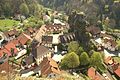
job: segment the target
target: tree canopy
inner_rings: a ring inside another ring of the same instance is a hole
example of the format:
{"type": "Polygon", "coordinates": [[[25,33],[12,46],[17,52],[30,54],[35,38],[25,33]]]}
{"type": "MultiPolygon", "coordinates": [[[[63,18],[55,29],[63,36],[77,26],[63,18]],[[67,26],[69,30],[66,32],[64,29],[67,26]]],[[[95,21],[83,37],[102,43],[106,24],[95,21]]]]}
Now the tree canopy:
{"type": "Polygon", "coordinates": [[[80,63],[79,58],[79,57],[76,53],[72,52],[70,53],[68,53],[63,59],[60,65],[61,67],[61,68],[65,69],[78,67],[80,63]]]}
{"type": "Polygon", "coordinates": [[[29,10],[28,6],[24,3],[23,2],[20,6],[20,10],[21,14],[25,15],[26,16],[30,15],[29,14],[29,10]]]}
{"type": "Polygon", "coordinates": [[[90,59],[87,53],[86,52],[82,52],[84,53],[81,53],[80,57],[80,61],[81,61],[80,65],[85,66],[89,64],[90,63],[90,59]]]}
{"type": "Polygon", "coordinates": [[[73,52],[78,53],[79,45],[79,43],[75,41],[73,41],[69,43],[68,46],[68,52],[73,52]]]}
{"type": "Polygon", "coordinates": [[[90,62],[91,66],[95,67],[96,69],[101,71],[102,72],[106,71],[105,70],[105,67],[103,65],[103,60],[100,52],[93,52],[92,56],[91,57],[90,62]]]}

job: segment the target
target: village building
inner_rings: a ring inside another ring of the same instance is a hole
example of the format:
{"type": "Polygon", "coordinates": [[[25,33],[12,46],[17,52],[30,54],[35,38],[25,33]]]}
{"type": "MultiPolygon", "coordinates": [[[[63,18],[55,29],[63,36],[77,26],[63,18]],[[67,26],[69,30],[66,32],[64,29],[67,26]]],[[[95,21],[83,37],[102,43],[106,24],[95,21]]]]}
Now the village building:
{"type": "Polygon", "coordinates": [[[5,63],[0,64],[0,75],[4,76],[7,75],[11,74],[13,72],[13,68],[12,67],[9,63],[8,61],[3,62],[5,63]]]}
{"type": "Polygon", "coordinates": [[[49,78],[57,76],[59,74],[61,74],[61,72],[59,68],[57,63],[52,59],[48,57],[44,57],[46,58],[43,58],[43,60],[40,65],[41,71],[41,75],[46,77],[50,77],[49,78]]]}
{"type": "Polygon", "coordinates": [[[32,54],[36,61],[38,65],[40,64],[44,57],[51,57],[52,51],[48,48],[44,46],[40,45],[34,46],[33,44],[32,49],[32,54]]]}
{"type": "Polygon", "coordinates": [[[99,37],[101,32],[100,28],[98,27],[92,26],[88,26],[90,27],[86,27],[86,31],[90,33],[91,33],[92,37],[95,38],[99,37]]]}
{"type": "Polygon", "coordinates": [[[10,52],[12,57],[12,55],[17,55],[17,52],[20,50],[17,49],[15,44],[11,42],[10,42],[3,47],[10,52]]]}
{"type": "Polygon", "coordinates": [[[4,32],[5,38],[5,40],[10,41],[14,39],[18,36],[18,31],[15,29],[7,31],[4,32]]]}
{"type": "Polygon", "coordinates": [[[49,47],[52,47],[53,36],[42,36],[42,45],[49,47]]]}
{"type": "Polygon", "coordinates": [[[118,80],[119,78],[120,80],[120,64],[118,67],[114,72],[118,80]]]}
{"type": "Polygon", "coordinates": [[[88,69],[88,73],[87,73],[90,79],[93,80],[107,80],[101,75],[99,75],[101,74],[97,72],[95,68],[92,67],[88,69]]]}
{"type": "Polygon", "coordinates": [[[106,48],[111,51],[116,51],[118,48],[117,42],[113,40],[109,39],[104,39],[103,42],[102,47],[103,45],[105,49],[106,48]]]}
{"type": "Polygon", "coordinates": [[[42,41],[42,36],[45,35],[46,31],[45,33],[45,25],[42,25],[41,28],[40,27],[36,35],[35,36],[35,40],[41,43],[42,41]]]}
{"type": "Polygon", "coordinates": [[[77,40],[77,36],[73,33],[67,33],[69,34],[60,35],[59,37],[60,43],[68,43],[72,41],[76,41],[77,40]]]}
{"type": "Polygon", "coordinates": [[[27,69],[35,66],[35,60],[33,56],[31,55],[29,55],[29,56],[25,58],[22,62],[22,69],[27,69]]]}
{"type": "Polygon", "coordinates": [[[34,37],[36,35],[37,31],[37,29],[35,28],[29,27],[29,29],[28,27],[24,33],[30,36],[30,37],[34,37]]]}
{"type": "Polygon", "coordinates": [[[116,62],[115,61],[111,56],[110,56],[105,59],[105,63],[107,66],[108,71],[109,70],[111,74],[114,74],[119,80],[120,78],[120,64],[116,62]]]}
{"type": "Polygon", "coordinates": [[[7,49],[3,48],[1,49],[0,50],[0,59],[2,57],[6,54],[8,55],[6,56],[11,56],[11,51],[10,53],[7,49]]]}
{"type": "Polygon", "coordinates": [[[28,35],[24,33],[21,33],[17,38],[17,39],[21,45],[26,45],[28,43],[26,42],[32,41],[32,38],[28,35]]]}

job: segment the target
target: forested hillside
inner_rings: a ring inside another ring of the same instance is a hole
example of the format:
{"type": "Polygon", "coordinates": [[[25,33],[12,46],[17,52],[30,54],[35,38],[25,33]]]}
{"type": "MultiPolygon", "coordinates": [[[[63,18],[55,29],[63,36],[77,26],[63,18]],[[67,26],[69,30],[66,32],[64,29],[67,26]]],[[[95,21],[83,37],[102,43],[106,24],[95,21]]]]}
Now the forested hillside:
{"type": "Polygon", "coordinates": [[[99,20],[101,21],[107,17],[109,17],[111,21],[110,21],[112,25],[112,27],[113,27],[117,26],[116,27],[120,26],[120,8],[119,10],[120,6],[120,2],[119,2],[120,0],[39,0],[41,4],[45,6],[59,11],[60,9],[60,11],[64,11],[68,14],[69,14],[73,11],[81,12],[81,11],[85,13],[86,15],[87,20],[91,22],[91,24],[97,23],[95,22],[99,20]]]}
{"type": "Polygon", "coordinates": [[[112,24],[108,24],[109,26],[114,28],[115,27],[119,27],[120,25],[120,2],[116,2],[120,0],[0,0],[0,17],[9,17],[13,16],[17,13],[21,13],[21,14],[26,16],[27,17],[32,15],[36,16],[40,16],[43,10],[44,10],[43,7],[44,6],[46,7],[51,8],[58,11],[63,11],[67,13],[69,15],[72,11],[83,12],[86,14],[86,19],[92,24],[96,23],[99,19],[100,21],[105,20],[108,16],[110,20],[110,23],[112,24]],[[42,4],[43,6],[41,6],[42,4]]]}
{"type": "Polygon", "coordinates": [[[0,16],[3,17],[8,17],[12,16],[17,13],[20,13],[26,16],[35,15],[36,15],[40,14],[42,10],[42,6],[38,4],[40,3],[37,2],[37,0],[0,0],[0,16]]]}

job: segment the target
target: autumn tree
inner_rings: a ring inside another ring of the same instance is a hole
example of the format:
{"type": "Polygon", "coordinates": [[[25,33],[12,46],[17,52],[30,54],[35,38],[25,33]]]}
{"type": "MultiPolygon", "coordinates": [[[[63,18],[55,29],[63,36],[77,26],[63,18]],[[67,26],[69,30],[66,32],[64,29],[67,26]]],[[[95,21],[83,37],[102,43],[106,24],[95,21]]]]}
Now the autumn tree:
{"type": "Polygon", "coordinates": [[[72,52],[70,53],[68,53],[63,59],[60,65],[61,67],[61,68],[65,69],[78,67],[80,63],[79,58],[79,57],[76,53],[72,52]]]}

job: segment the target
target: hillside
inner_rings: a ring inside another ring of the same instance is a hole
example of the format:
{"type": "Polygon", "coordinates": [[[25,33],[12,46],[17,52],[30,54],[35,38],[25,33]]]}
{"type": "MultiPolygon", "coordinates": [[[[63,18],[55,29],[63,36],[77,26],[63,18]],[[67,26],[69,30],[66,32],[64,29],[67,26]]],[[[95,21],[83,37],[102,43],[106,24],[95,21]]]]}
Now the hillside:
{"type": "Polygon", "coordinates": [[[47,7],[60,11],[64,11],[68,14],[69,14],[73,11],[81,12],[81,11],[85,13],[86,15],[86,19],[92,23],[90,24],[93,24],[97,22],[98,20],[102,21],[102,19],[106,19],[104,18],[109,17],[111,20],[111,24],[115,24],[113,25],[111,25],[109,26],[114,28],[115,27],[119,28],[120,24],[120,14],[119,16],[120,10],[120,4],[119,0],[39,0],[41,4],[47,7]]]}
{"type": "Polygon", "coordinates": [[[0,0],[0,17],[3,17],[1,18],[5,17],[9,17],[14,16],[14,15],[19,13],[20,15],[20,13],[26,16],[35,15],[36,15],[42,11],[42,6],[36,1],[38,0],[0,0]]]}

